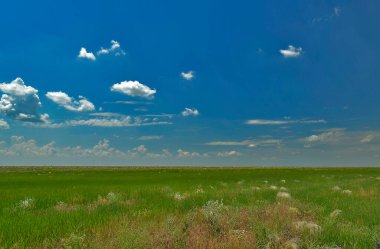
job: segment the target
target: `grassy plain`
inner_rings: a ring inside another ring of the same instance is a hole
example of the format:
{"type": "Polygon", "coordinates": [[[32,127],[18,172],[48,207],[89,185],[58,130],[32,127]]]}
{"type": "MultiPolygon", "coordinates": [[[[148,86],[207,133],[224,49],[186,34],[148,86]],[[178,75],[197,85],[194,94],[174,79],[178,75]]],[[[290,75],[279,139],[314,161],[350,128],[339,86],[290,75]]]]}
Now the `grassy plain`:
{"type": "Polygon", "coordinates": [[[0,248],[269,248],[375,248],[376,240],[380,240],[380,168],[203,168],[197,167],[169,168],[113,167],[1,167],[0,172],[0,248]]]}

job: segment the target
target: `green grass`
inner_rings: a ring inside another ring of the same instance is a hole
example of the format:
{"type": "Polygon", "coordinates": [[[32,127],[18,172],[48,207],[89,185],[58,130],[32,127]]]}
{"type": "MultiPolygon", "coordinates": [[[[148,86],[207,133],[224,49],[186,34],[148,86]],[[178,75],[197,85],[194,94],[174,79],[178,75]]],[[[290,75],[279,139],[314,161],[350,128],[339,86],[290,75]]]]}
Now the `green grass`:
{"type": "Polygon", "coordinates": [[[380,239],[380,168],[132,168],[90,167],[92,168],[2,167],[0,171],[0,248],[195,248],[264,248],[295,248],[289,246],[292,241],[300,248],[337,248],[339,244],[344,248],[375,248],[375,241],[380,239]],[[295,222],[304,221],[318,225],[317,231],[295,228],[295,222]],[[286,187],[291,199],[275,198],[279,190],[270,189],[271,185],[279,187],[286,187]],[[329,215],[336,209],[341,210],[341,214],[334,218],[329,215]],[[342,190],[352,190],[352,194],[345,194],[342,190]],[[339,186],[341,190],[333,191],[333,186],[339,186]],[[199,240],[199,246],[189,246],[199,240]]]}

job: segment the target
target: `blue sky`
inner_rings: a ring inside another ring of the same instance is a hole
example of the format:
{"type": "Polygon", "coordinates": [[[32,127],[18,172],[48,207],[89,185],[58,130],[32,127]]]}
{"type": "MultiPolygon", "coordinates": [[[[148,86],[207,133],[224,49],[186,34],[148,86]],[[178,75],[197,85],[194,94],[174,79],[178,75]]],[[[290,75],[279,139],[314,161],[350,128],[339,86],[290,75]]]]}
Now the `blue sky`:
{"type": "Polygon", "coordinates": [[[327,165],[378,166],[380,161],[380,97],[380,60],[379,1],[213,1],[209,0],[177,1],[3,1],[0,5],[2,12],[0,50],[0,165],[294,165],[327,165]]]}

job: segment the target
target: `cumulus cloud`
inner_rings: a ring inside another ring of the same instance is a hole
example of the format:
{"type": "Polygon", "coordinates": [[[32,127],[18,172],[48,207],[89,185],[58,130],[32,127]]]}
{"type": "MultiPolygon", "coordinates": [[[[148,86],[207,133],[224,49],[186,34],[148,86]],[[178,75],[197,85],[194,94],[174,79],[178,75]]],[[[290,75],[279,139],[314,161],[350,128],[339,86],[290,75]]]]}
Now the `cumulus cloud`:
{"type": "Polygon", "coordinates": [[[236,156],[240,156],[243,154],[237,151],[233,150],[231,151],[218,152],[217,155],[219,157],[227,157],[236,156]]]}
{"type": "Polygon", "coordinates": [[[91,52],[87,52],[86,48],[82,47],[80,50],[79,55],[78,53],[78,58],[82,58],[91,60],[95,61],[96,59],[95,55],[91,52]]]}
{"type": "Polygon", "coordinates": [[[9,83],[4,83],[0,84],[0,89],[3,93],[0,100],[0,111],[10,118],[15,119],[22,121],[29,122],[44,122],[48,116],[47,114],[41,115],[37,112],[41,107],[41,103],[38,94],[38,90],[30,86],[26,86],[24,82],[21,78],[17,78],[9,83]]]}
{"type": "Polygon", "coordinates": [[[207,156],[207,154],[202,154],[198,152],[191,152],[180,149],[178,149],[177,152],[177,157],[182,158],[191,158],[198,157],[207,156]]]}
{"type": "Polygon", "coordinates": [[[136,151],[142,154],[144,154],[147,150],[145,146],[144,145],[140,145],[134,149],[136,150],[136,151]]]}
{"type": "Polygon", "coordinates": [[[131,96],[136,97],[140,97],[150,99],[154,98],[154,94],[156,93],[156,89],[152,89],[145,85],[137,81],[122,81],[124,82],[117,83],[113,85],[112,84],[111,91],[116,92],[122,93],[131,96]]]}
{"type": "Polygon", "coordinates": [[[273,120],[255,119],[251,119],[253,120],[249,120],[245,121],[246,124],[251,125],[274,125],[293,124],[323,124],[327,123],[326,121],[322,119],[318,120],[292,120],[288,119],[282,120],[273,120]]]}
{"type": "Polygon", "coordinates": [[[96,53],[99,55],[112,54],[116,56],[121,56],[126,54],[125,52],[121,47],[119,42],[114,40],[111,40],[111,46],[109,48],[105,48],[101,47],[101,49],[96,53]]]}
{"type": "Polygon", "coordinates": [[[6,156],[44,156],[53,155],[55,152],[54,146],[54,142],[51,142],[42,146],[38,146],[37,142],[33,139],[27,140],[22,136],[12,136],[11,139],[11,145],[7,148],[0,150],[0,154],[2,154],[6,156]]]}
{"type": "Polygon", "coordinates": [[[181,112],[182,116],[186,117],[189,116],[196,116],[200,115],[200,113],[197,109],[193,108],[185,108],[185,110],[181,112]]]}
{"type": "Polygon", "coordinates": [[[291,45],[289,45],[287,49],[283,49],[278,51],[286,58],[295,58],[299,57],[302,53],[303,51],[301,47],[297,48],[291,45]]]}
{"type": "Polygon", "coordinates": [[[186,72],[181,72],[181,77],[186,80],[192,80],[195,76],[195,72],[193,71],[190,71],[186,72]]]}
{"type": "Polygon", "coordinates": [[[9,125],[5,120],[1,119],[0,120],[0,129],[8,129],[11,127],[9,125]]]}
{"type": "Polygon", "coordinates": [[[61,91],[57,92],[47,92],[45,96],[57,104],[61,106],[70,111],[82,112],[85,111],[91,111],[95,110],[95,106],[83,96],[79,96],[79,100],[76,100],[65,93],[61,91]]]}
{"type": "Polygon", "coordinates": [[[88,148],[84,148],[80,146],[66,147],[60,147],[56,146],[55,142],[53,141],[43,145],[38,145],[37,141],[33,139],[28,140],[21,136],[11,136],[11,143],[9,147],[0,149],[0,155],[9,156],[20,156],[43,157],[53,156],[58,157],[110,157],[108,158],[123,157],[127,154],[123,152],[112,147],[107,139],[101,139],[97,144],[92,147],[88,148]]]}

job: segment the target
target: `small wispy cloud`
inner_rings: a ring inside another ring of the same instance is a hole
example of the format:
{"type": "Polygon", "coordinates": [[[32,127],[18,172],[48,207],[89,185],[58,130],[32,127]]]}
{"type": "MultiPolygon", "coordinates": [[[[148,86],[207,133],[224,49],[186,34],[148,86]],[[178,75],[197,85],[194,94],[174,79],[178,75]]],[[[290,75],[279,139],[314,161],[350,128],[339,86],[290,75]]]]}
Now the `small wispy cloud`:
{"type": "Polygon", "coordinates": [[[242,141],[214,141],[206,143],[205,145],[216,146],[247,146],[254,143],[254,141],[252,140],[244,140],[242,141]]]}
{"type": "Polygon", "coordinates": [[[197,109],[193,108],[185,108],[185,110],[181,112],[181,115],[185,117],[192,116],[196,116],[200,115],[200,113],[197,109]]]}
{"type": "Polygon", "coordinates": [[[336,16],[340,16],[341,15],[341,11],[342,11],[340,7],[335,7],[334,10],[334,15],[336,16]]]}
{"type": "Polygon", "coordinates": [[[185,72],[181,72],[181,77],[185,79],[186,80],[192,80],[195,76],[195,72],[190,70],[191,71],[185,72]]]}
{"type": "Polygon", "coordinates": [[[145,141],[152,140],[158,140],[162,139],[163,136],[142,136],[137,139],[139,140],[145,141]]]}
{"type": "Polygon", "coordinates": [[[286,120],[265,120],[259,119],[255,119],[253,120],[248,120],[244,123],[250,125],[278,125],[287,124],[290,122],[286,120]]]}
{"type": "Polygon", "coordinates": [[[245,124],[252,125],[275,125],[294,124],[323,124],[327,123],[326,121],[322,119],[316,120],[293,120],[289,119],[281,120],[274,120],[256,119],[251,119],[253,120],[249,120],[245,121],[245,124]]]}
{"type": "Polygon", "coordinates": [[[312,19],[312,23],[328,22],[329,21],[334,18],[336,18],[340,16],[342,12],[342,10],[341,8],[337,6],[338,7],[334,7],[333,10],[330,10],[330,14],[328,14],[324,16],[317,17],[312,19]]]}
{"type": "Polygon", "coordinates": [[[116,92],[122,93],[133,97],[140,97],[149,99],[153,99],[156,92],[156,89],[152,89],[146,85],[143,84],[137,81],[122,81],[124,82],[117,83],[111,86],[111,91],[116,92]]]}
{"type": "Polygon", "coordinates": [[[139,108],[135,108],[132,110],[139,112],[146,112],[149,110],[147,108],[143,107],[137,107],[139,108]]]}
{"type": "Polygon", "coordinates": [[[80,50],[79,55],[78,53],[78,58],[82,58],[91,60],[95,61],[96,59],[95,55],[91,52],[87,52],[86,48],[82,47],[80,50]]]}
{"type": "Polygon", "coordinates": [[[164,117],[171,118],[176,115],[172,114],[169,114],[163,113],[161,114],[145,114],[141,116],[150,117],[164,117]]]}
{"type": "Polygon", "coordinates": [[[359,141],[361,142],[359,143],[368,143],[372,142],[372,140],[376,137],[372,134],[368,134],[370,135],[367,135],[359,141]]]}
{"type": "Polygon", "coordinates": [[[134,105],[150,105],[154,104],[152,102],[144,101],[113,101],[111,102],[103,102],[106,104],[117,104],[134,105]]]}
{"type": "Polygon", "coordinates": [[[243,153],[233,150],[231,151],[218,152],[217,155],[219,157],[226,157],[237,156],[241,156],[242,154],[243,153]]]}
{"type": "Polygon", "coordinates": [[[124,50],[121,47],[120,43],[118,41],[112,40],[111,41],[111,46],[109,48],[105,48],[101,47],[101,48],[97,53],[97,55],[101,55],[112,54],[116,56],[121,56],[126,54],[124,50]]]}
{"type": "Polygon", "coordinates": [[[278,146],[281,145],[282,140],[278,139],[246,139],[248,140],[236,141],[212,141],[204,144],[204,145],[213,146],[232,146],[230,147],[237,146],[245,146],[249,148],[262,147],[274,146],[278,146]]]}
{"type": "Polygon", "coordinates": [[[105,117],[117,117],[124,116],[126,115],[118,113],[106,112],[98,112],[96,113],[90,113],[90,116],[105,117]]]}
{"type": "Polygon", "coordinates": [[[297,48],[292,45],[289,45],[287,49],[283,49],[278,51],[286,58],[295,58],[299,57],[303,53],[303,49],[300,47],[297,48]]]}

